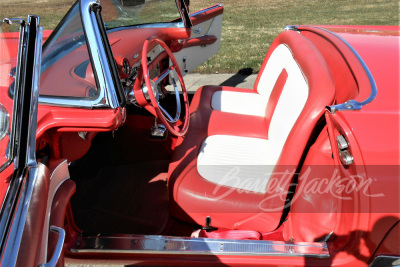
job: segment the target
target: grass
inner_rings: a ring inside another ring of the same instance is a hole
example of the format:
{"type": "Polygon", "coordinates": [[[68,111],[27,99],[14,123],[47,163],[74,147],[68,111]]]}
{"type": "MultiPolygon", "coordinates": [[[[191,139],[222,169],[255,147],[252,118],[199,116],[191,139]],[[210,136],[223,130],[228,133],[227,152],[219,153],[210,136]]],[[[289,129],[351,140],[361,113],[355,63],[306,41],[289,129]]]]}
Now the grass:
{"type": "Polygon", "coordinates": [[[43,25],[45,30],[48,29],[54,29],[58,24],[72,5],[76,0],[13,0],[0,0],[0,17],[1,21],[4,17],[15,18],[22,18],[26,20],[28,14],[36,15],[40,16],[41,20],[41,25],[43,25]]]}
{"type": "MultiPolygon", "coordinates": [[[[221,47],[218,54],[206,61],[202,66],[198,67],[195,71],[202,73],[234,73],[243,68],[251,68],[255,71],[259,70],[268,48],[277,35],[284,30],[286,25],[357,25],[399,25],[399,0],[366,0],[358,1],[336,0],[306,0],[298,1],[276,0],[219,0],[224,6],[221,47]]],[[[191,11],[197,10],[214,4],[215,0],[191,0],[191,11]]]]}
{"type": "MultiPolygon", "coordinates": [[[[399,0],[361,0],[357,1],[339,0],[305,0],[299,1],[277,0],[191,0],[191,11],[195,11],[215,4],[219,1],[225,8],[223,19],[221,48],[219,52],[195,70],[195,72],[206,73],[234,73],[243,68],[251,68],[258,71],[268,48],[276,36],[283,30],[286,25],[298,24],[319,25],[399,25],[399,0]]],[[[75,0],[38,0],[34,1],[26,0],[0,0],[0,17],[2,18],[6,15],[10,17],[19,17],[26,18],[27,13],[41,16],[41,22],[45,29],[53,29],[57,24],[75,0]]]]}

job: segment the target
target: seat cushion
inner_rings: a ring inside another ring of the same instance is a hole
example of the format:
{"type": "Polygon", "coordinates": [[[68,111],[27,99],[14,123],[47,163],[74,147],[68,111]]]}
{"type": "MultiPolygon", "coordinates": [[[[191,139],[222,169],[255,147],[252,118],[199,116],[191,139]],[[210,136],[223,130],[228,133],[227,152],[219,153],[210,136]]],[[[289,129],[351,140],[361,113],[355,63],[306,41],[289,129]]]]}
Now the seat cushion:
{"type": "MultiPolygon", "coordinates": [[[[276,181],[270,188],[270,193],[266,189],[266,184],[269,180],[272,167],[265,164],[264,160],[270,157],[268,150],[270,146],[268,140],[259,138],[240,137],[228,136],[218,135],[207,137],[203,143],[195,142],[200,134],[191,130],[185,138],[170,164],[168,186],[170,190],[170,210],[174,216],[182,220],[205,225],[207,215],[212,218],[212,225],[220,228],[244,230],[249,229],[263,233],[273,231],[279,223],[282,213],[282,190],[276,181]],[[236,146],[228,150],[225,145],[229,143],[236,146]],[[239,152],[247,150],[244,154],[239,152]]],[[[289,183],[289,176],[272,178],[285,184],[289,183]]]]}
{"type": "Polygon", "coordinates": [[[197,171],[203,178],[215,184],[252,192],[261,193],[266,193],[266,187],[274,167],[279,157],[281,148],[278,144],[272,142],[266,139],[236,136],[226,135],[214,135],[206,138],[203,142],[201,146],[197,161],[197,171]]]}

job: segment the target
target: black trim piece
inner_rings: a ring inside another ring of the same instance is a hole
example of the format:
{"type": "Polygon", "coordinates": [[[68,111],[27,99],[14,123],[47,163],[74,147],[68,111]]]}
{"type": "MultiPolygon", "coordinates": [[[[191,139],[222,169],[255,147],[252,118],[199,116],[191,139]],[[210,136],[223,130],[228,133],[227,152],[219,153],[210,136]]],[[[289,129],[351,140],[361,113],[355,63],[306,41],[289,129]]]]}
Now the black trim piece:
{"type": "Polygon", "coordinates": [[[116,63],[114,58],[108,38],[106,30],[104,26],[105,25],[101,14],[102,7],[97,4],[91,6],[91,8],[95,15],[98,24],[101,37],[105,52],[106,52],[107,59],[111,73],[114,85],[114,88],[116,92],[119,103],[122,108],[126,106],[126,100],[125,96],[119,76],[117,69],[116,63]]]}
{"type": "Polygon", "coordinates": [[[28,44],[27,48],[26,62],[26,66],[29,66],[25,71],[25,82],[23,91],[21,116],[20,129],[21,134],[20,134],[18,142],[19,145],[16,152],[17,158],[17,164],[18,168],[25,167],[26,163],[27,156],[28,140],[30,113],[30,109],[31,99],[33,88],[33,76],[34,68],[30,66],[34,66],[35,58],[35,43],[37,32],[36,26],[38,22],[38,17],[30,16],[31,20],[29,24],[29,29],[27,33],[28,34],[27,39],[28,44]]]}
{"type": "Polygon", "coordinates": [[[185,0],[177,0],[177,2],[178,8],[182,18],[184,24],[186,28],[191,28],[193,25],[190,18],[189,14],[189,10],[185,0]]]}

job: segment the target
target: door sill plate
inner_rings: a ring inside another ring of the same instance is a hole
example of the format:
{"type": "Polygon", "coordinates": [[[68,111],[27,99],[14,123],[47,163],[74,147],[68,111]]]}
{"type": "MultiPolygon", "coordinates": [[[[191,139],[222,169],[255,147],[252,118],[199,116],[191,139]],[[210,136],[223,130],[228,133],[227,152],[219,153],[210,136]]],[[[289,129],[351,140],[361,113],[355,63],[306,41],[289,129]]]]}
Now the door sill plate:
{"type": "Polygon", "coordinates": [[[155,235],[128,235],[126,236],[116,236],[112,237],[104,236],[93,236],[79,237],[70,251],[74,253],[114,253],[137,254],[175,254],[198,255],[225,255],[270,256],[284,256],[329,258],[329,253],[326,242],[299,242],[295,243],[280,241],[250,240],[207,239],[202,238],[175,237],[155,235]]]}

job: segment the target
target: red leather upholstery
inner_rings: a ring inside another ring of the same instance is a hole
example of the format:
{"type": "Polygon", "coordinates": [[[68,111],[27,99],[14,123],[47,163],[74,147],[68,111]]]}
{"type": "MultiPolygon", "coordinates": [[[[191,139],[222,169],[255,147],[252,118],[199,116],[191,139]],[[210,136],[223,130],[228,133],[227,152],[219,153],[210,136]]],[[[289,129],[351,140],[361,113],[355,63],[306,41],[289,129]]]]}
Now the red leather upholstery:
{"type": "MultiPolygon", "coordinates": [[[[213,86],[207,86],[199,89],[194,96],[190,109],[190,116],[191,124],[185,137],[179,139],[170,165],[168,185],[170,190],[170,209],[172,214],[180,219],[204,225],[206,216],[210,216],[212,220],[212,226],[230,229],[241,229],[252,230],[264,233],[275,230],[278,226],[281,218],[289,185],[293,175],[279,175],[279,184],[271,184],[273,179],[268,182],[266,193],[258,193],[250,191],[236,190],[230,187],[218,185],[203,178],[197,171],[197,159],[202,143],[210,135],[230,135],[268,139],[268,126],[283,85],[286,79],[284,70],[275,84],[268,103],[265,118],[261,117],[229,113],[211,109],[211,100],[213,93],[219,90],[227,90],[253,94],[258,93],[254,90],[213,86]]],[[[293,171],[298,164],[312,132],[316,124],[323,114],[325,106],[333,103],[335,87],[329,69],[321,54],[310,41],[298,33],[291,31],[287,31],[280,34],[273,43],[267,54],[256,82],[257,87],[266,65],[274,49],[284,43],[290,50],[308,84],[308,98],[302,111],[285,142],[277,164],[274,169],[274,173],[287,170],[293,171]]]]}

